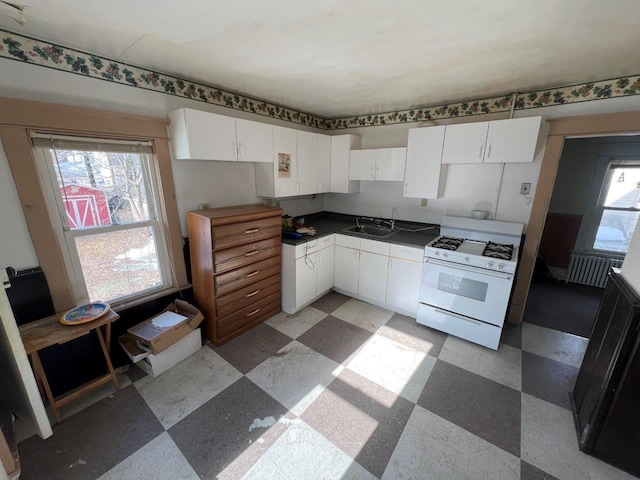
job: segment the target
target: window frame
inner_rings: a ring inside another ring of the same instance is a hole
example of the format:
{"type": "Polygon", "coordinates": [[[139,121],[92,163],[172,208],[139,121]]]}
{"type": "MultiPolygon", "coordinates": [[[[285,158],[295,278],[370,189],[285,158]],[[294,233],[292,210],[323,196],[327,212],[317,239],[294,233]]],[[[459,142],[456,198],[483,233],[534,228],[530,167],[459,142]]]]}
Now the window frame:
{"type": "Polygon", "coordinates": [[[624,257],[627,252],[623,252],[612,250],[600,249],[595,247],[596,238],[605,210],[617,210],[635,212],[640,211],[638,208],[631,207],[627,208],[618,208],[605,207],[605,203],[608,192],[614,177],[614,172],[616,168],[640,168],[640,158],[634,157],[622,158],[618,157],[609,161],[606,172],[601,185],[595,209],[595,213],[589,234],[588,243],[590,251],[609,254],[615,256],[624,257]]]}
{"type": "MultiPolygon", "coordinates": [[[[60,245],[70,278],[74,299],[77,304],[89,303],[90,299],[78,251],[75,245],[75,238],[145,227],[151,227],[154,231],[161,281],[160,285],[142,290],[130,295],[113,299],[98,299],[116,305],[135,300],[160,291],[165,290],[174,286],[168,254],[166,232],[162,220],[161,209],[158,188],[158,181],[154,167],[157,160],[153,153],[141,153],[145,158],[141,160],[146,164],[143,169],[148,198],[147,198],[152,214],[150,219],[126,224],[114,224],[106,226],[99,226],[83,229],[72,229],[67,220],[63,200],[58,188],[58,182],[53,164],[54,160],[50,150],[56,147],[34,146],[37,167],[40,173],[41,184],[49,209],[50,218],[60,245]]],[[[111,141],[107,138],[90,139],[79,137],[78,140],[111,141]]],[[[103,149],[108,152],[108,147],[103,149]]]]}
{"type": "Polygon", "coordinates": [[[157,161],[154,166],[158,181],[162,220],[166,233],[168,254],[173,270],[175,287],[117,306],[119,310],[189,287],[183,252],[184,242],[180,227],[168,140],[167,119],[142,116],[103,110],[68,106],[4,97],[0,97],[0,138],[6,154],[30,235],[41,267],[47,280],[55,310],[60,313],[76,306],[71,281],[48,211],[40,181],[30,137],[32,131],[46,134],[104,138],[111,138],[115,140],[142,140],[150,142],[157,161]]]}

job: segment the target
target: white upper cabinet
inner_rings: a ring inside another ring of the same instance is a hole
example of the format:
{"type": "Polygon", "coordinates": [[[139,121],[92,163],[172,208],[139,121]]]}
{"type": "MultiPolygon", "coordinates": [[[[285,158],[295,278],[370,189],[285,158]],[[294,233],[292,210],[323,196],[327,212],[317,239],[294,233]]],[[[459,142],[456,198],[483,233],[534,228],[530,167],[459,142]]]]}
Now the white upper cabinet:
{"type": "Polygon", "coordinates": [[[297,140],[297,188],[296,193],[299,195],[306,195],[315,194],[317,187],[316,178],[317,144],[317,137],[315,133],[296,130],[297,140]]]}
{"type": "Polygon", "coordinates": [[[535,152],[542,120],[542,117],[526,117],[524,118],[490,121],[489,123],[484,160],[485,163],[525,163],[532,162],[535,156],[535,152]]]}
{"type": "Polygon", "coordinates": [[[297,139],[296,130],[283,127],[273,126],[273,163],[260,163],[256,164],[256,187],[257,195],[271,198],[291,196],[297,195],[298,186],[297,157],[297,139]]]}
{"type": "Polygon", "coordinates": [[[240,119],[236,119],[236,128],[238,160],[244,162],[260,162],[273,163],[273,126],[267,124],[240,119]]]}
{"type": "Polygon", "coordinates": [[[323,134],[316,134],[317,146],[316,178],[316,193],[326,193],[330,191],[331,183],[331,137],[323,134]]]}
{"type": "Polygon", "coordinates": [[[447,125],[445,129],[444,146],[442,156],[442,164],[477,163],[482,163],[484,155],[486,141],[489,122],[478,122],[476,123],[471,123],[452,125],[447,125]]]}
{"type": "Polygon", "coordinates": [[[404,189],[404,197],[417,198],[439,198],[443,196],[446,179],[447,166],[441,164],[445,131],[444,125],[411,129],[409,131],[406,164],[406,170],[404,189]]]}
{"type": "Polygon", "coordinates": [[[202,160],[237,161],[236,134],[236,118],[196,110],[183,108],[168,113],[170,121],[170,137],[175,160],[202,160]]]}
{"type": "Polygon", "coordinates": [[[404,181],[406,154],[407,149],[403,147],[398,148],[388,148],[376,149],[354,150],[350,151],[350,159],[349,178],[352,180],[375,181],[404,181]]]}
{"type": "Polygon", "coordinates": [[[367,149],[365,150],[352,150],[350,153],[349,178],[351,180],[356,180],[373,181],[375,177],[376,155],[376,149],[367,149]]]}
{"type": "Polygon", "coordinates": [[[405,167],[407,151],[407,147],[402,147],[398,148],[385,148],[377,149],[376,154],[376,161],[375,180],[380,181],[403,181],[405,178],[405,167]]]}
{"type": "Polygon", "coordinates": [[[350,151],[356,149],[360,149],[362,144],[361,137],[350,135],[331,136],[331,167],[330,171],[331,177],[331,184],[330,191],[337,193],[353,193],[361,191],[359,181],[349,180],[350,151]]]}

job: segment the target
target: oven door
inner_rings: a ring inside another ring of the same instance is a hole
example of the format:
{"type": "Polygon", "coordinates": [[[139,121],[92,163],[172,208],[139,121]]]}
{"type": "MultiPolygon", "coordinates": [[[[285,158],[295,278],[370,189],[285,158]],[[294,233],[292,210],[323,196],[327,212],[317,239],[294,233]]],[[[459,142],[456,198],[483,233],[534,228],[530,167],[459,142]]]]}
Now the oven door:
{"type": "Polygon", "coordinates": [[[455,263],[426,259],[423,268],[419,302],[462,315],[501,327],[503,324],[513,281],[513,275],[460,265],[455,263]]]}

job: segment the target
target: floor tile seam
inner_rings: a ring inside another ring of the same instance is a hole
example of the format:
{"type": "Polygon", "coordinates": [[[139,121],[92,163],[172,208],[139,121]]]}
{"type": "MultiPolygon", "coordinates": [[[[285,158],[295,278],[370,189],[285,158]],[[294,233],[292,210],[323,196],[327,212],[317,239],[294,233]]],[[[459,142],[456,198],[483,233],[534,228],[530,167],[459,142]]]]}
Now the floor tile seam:
{"type": "Polygon", "coordinates": [[[446,363],[451,366],[462,369],[466,372],[498,385],[508,388],[518,393],[522,393],[522,376],[521,379],[521,388],[517,389],[511,386],[502,383],[485,376],[472,371],[462,366],[455,364],[443,359],[436,357],[436,360],[446,363]]]}
{"type": "MultiPolygon", "coordinates": [[[[436,416],[450,426],[462,430],[467,433],[494,447],[499,449],[503,452],[519,460],[522,460],[522,435],[520,435],[520,455],[515,455],[507,450],[482,437],[460,425],[457,424],[426,407],[417,403],[413,408],[419,407],[424,410],[425,410],[431,414],[436,416]]],[[[451,427],[446,434],[448,438],[451,434],[451,427]]],[[[413,416],[413,409],[412,414],[413,416]]]]}
{"type": "MultiPolygon", "coordinates": [[[[521,411],[522,413],[522,409],[524,400],[524,395],[527,395],[536,399],[537,400],[544,402],[550,406],[557,408],[559,408],[569,413],[572,417],[572,422],[573,420],[573,412],[572,410],[565,407],[563,407],[554,403],[539,397],[536,395],[528,392],[522,391],[521,394],[521,411]]],[[[521,423],[522,421],[522,414],[521,416],[521,423]]]]}

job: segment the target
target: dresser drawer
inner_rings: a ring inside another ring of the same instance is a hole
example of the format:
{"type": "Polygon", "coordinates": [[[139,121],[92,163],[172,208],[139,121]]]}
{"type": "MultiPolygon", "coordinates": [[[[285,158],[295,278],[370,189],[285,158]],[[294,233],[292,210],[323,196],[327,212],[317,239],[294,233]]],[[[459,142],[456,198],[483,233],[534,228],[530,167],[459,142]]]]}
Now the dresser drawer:
{"type": "Polygon", "coordinates": [[[216,313],[219,318],[232,313],[247,305],[257,301],[265,297],[279,292],[281,287],[281,276],[278,274],[255,283],[243,288],[222,296],[216,297],[216,313]]]}
{"type": "Polygon", "coordinates": [[[215,273],[219,273],[231,270],[270,257],[277,255],[281,253],[281,237],[273,237],[265,240],[226,249],[214,252],[214,269],[215,273]]]}
{"type": "Polygon", "coordinates": [[[274,312],[280,309],[281,297],[279,292],[277,292],[248,305],[237,311],[226,316],[218,318],[217,331],[218,337],[222,338],[228,335],[236,332],[243,327],[263,320],[265,313],[274,312]]]}
{"type": "Polygon", "coordinates": [[[257,241],[271,237],[276,237],[281,238],[282,222],[281,217],[278,216],[231,224],[213,227],[212,229],[213,249],[217,251],[223,249],[257,241]]]}
{"type": "Polygon", "coordinates": [[[280,273],[281,259],[281,254],[273,257],[224,273],[214,276],[215,291],[217,296],[221,296],[255,283],[264,279],[280,273]]]}

